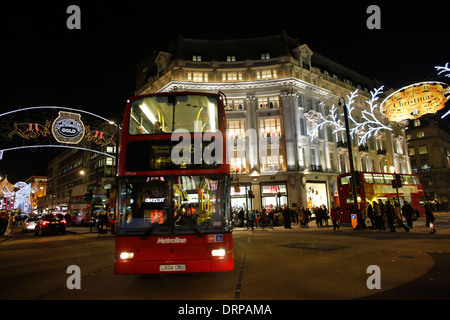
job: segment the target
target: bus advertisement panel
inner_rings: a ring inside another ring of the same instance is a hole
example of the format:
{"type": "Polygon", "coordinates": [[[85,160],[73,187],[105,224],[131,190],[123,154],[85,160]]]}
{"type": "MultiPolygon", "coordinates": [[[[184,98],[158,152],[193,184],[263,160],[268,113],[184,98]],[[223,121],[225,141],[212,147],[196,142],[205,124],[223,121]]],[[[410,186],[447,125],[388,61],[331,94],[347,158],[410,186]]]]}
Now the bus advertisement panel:
{"type": "Polygon", "coordinates": [[[134,97],[128,101],[125,113],[120,144],[119,163],[119,225],[116,236],[115,259],[115,274],[180,273],[229,271],[234,269],[233,248],[230,217],[230,185],[229,166],[226,161],[225,120],[224,106],[220,95],[186,92],[175,92],[134,97]]]}
{"type": "MultiPolygon", "coordinates": [[[[424,216],[424,192],[418,176],[413,174],[396,174],[401,180],[401,187],[398,188],[398,199],[397,196],[397,188],[394,187],[395,175],[391,173],[365,172],[356,171],[357,197],[359,210],[363,211],[366,203],[381,200],[384,204],[387,199],[393,206],[399,199],[401,208],[406,200],[413,208],[419,212],[420,216],[424,216]]],[[[351,173],[346,173],[338,176],[338,187],[339,201],[342,217],[342,222],[347,223],[351,223],[351,213],[354,203],[351,180],[351,173]]]]}

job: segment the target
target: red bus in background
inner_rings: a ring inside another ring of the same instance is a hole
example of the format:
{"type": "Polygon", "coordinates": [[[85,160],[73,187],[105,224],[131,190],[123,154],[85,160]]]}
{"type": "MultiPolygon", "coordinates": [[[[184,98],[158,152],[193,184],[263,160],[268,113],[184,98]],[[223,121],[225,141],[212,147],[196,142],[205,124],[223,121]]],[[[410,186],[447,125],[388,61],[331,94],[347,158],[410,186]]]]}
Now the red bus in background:
{"type": "MultiPolygon", "coordinates": [[[[105,195],[99,194],[93,194],[90,200],[86,195],[70,196],[68,202],[67,213],[70,214],[71,220],[71,224],[84,225],[90,225],[94,224],[95,218],[99,211],[104,210],[109,212],[108,208],[114,208],[111,204],[112,199],[109,201],[105,195]]],[[[113,217],[108,217],[109,222],[113,217]]]]}
{"type": "Polygon", "coordinates": [[[119,157],[119,217],[115,248],[115,274],[182,273],[229,271],[234,269],[234,263],[230,213],[230,168],[227,161],[225,110],[221,95],[189,92],[172,92],[133,97],[127,101],[122,130],[119,157]]]}
{"type": "MultiPolygon", "coordinates": [[[[391,173],[367,172],[356,171],[357,177],[357,189],[359,210],[363,211],[365,204],[368,202],[372,203],[381,199],[384,204],[387,199],[393,204],[397,202],[397,190],[393,186],[392,180],[395,180],[395,175],[391,173]]],[[[409,202],[415,210],[418,210],[420,216],[424,216],[424,193],[423,188],[417,175],[411,174],[396,174],[401,177],[402,187],[398,188],[398,194],[400,202],[400,207],[402,207],[405,201],[409,202]]],[[[347,223],[351,223],[351,210],[353,207],[354,201],[351,182],[351,173],[339,174],[337,180],[339,200],[342,218],[342,222],[347,223]]]]}

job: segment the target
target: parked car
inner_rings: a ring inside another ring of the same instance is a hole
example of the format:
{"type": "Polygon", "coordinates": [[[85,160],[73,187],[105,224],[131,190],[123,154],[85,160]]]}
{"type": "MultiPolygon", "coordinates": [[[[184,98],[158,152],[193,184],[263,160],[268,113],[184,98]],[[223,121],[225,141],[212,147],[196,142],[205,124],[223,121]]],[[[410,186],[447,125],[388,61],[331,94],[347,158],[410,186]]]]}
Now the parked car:
{"type": "Polygon", "coordinates": [[[22,233],[31,232],[35,231],[35,227],[37,222],[39,221],[39,217],[29,217],[31,218],[27,218],[22,225],[22,233]]]}
{"type": "Polygon", "coordinates": [[[60,215],[46,214],[40,218],[36,224],[35,229],[35,235],[41,235],[49,233],[59,233],[64,234],[66,230],[66,222],[62,215],[60,215]]]}

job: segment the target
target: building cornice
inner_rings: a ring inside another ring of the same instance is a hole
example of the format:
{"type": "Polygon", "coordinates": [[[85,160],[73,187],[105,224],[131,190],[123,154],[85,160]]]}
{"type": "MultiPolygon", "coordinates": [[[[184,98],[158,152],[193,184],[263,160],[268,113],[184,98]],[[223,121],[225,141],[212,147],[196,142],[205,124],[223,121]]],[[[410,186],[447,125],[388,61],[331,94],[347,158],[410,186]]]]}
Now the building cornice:
{"type": "Polygon", "coordinates": [[[187,91],[224,91],[247,90],[254,90],[272,88],[276,87],[285,88],[287,87],[293,90],[297,90],[305,92],[311,92],[316,95],[321,96],[325,99],[335,100],[338,101],[339,97],[331,93],[331,91],[294,77],[289,77],[285,78],[268,80],[248,81],[230,83],[216,82],[202,82],[180,81],[170,81],[156,92],[187,91]]]}

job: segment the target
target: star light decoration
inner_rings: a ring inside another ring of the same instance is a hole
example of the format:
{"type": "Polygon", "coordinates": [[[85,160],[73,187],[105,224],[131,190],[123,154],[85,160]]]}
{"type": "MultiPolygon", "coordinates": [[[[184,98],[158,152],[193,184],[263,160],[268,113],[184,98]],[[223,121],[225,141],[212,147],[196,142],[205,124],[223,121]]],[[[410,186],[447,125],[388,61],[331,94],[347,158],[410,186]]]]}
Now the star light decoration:
{"type": "MultiPolygon", "coordinates": [[[[354,140],[355,136],[358,138],[358,145],[364,145],[367,143],[367,139],[376,134],[381,130],[393,131],[392,127],[389,125],[384,125],[377,117],[374,112],[379,106],[377,102],[379,100],[379,96],[383,93],[383,85],[381,87],[370,92],[372,99],[364,101],[368,104],[369,108],[370,109],[361,111],[362,122],[359,122],[354,119],[352,112],[355,108],[355,98],[358,97],[358,89],[350,93],[347,97],[348,102],[346,106],[348,110],[348,118],[353,124],[353,128],[350,129],[350,135],[354,140]]],[[[324,116],[319,113],[321,122],[314,127],[313,137],[318,135],[318,130],[324,129],[323,128],[326,123],[333,128],[332,134],[337,134],[338,132],[345,131],[345,124],[340,119],[340,115],[337,108],[333,104],[328,116],[324,116]]]]}

